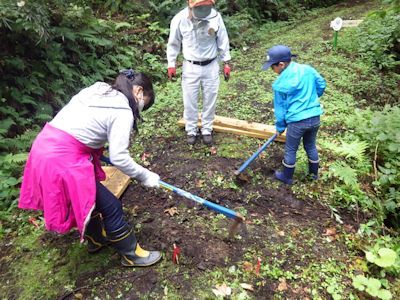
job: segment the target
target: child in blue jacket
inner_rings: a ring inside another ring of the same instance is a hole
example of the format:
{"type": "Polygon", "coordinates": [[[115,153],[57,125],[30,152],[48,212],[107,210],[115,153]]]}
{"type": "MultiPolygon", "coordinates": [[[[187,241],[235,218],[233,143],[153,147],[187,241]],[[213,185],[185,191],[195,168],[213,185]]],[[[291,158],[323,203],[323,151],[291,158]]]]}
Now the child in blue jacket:
{"type": "Polygon", "coordinates": [[[276,121],[276,130],[278,135],[282,133],[287,129],[286,135],[285,152],[283,162],[283,171],[275,171],[275,178],[287,184],[292,184],[296,160],[296,153],[302,138],[303,144],[309,160],[309,172],[315,180],[318,178],[319,159],[316,144],[317,133],[320,125],[320,116],[323,112],[318,98],[323,95],[326,85],[324,78],[311,66],[297,63],[291,61],[292,57],[296,57],[287,46],[281,45],[276,45],[269,49],[267,53],[267,60],[261,69],[266,70],[271,67],[273,71],[279,75],[272,86],[274,94],[274,106],[276,121]]]}

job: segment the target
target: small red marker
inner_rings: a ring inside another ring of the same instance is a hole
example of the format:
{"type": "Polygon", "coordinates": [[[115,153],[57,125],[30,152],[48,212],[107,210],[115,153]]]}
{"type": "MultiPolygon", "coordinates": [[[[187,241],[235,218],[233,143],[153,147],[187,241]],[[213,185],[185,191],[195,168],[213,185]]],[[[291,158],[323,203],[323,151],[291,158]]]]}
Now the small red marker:
{"type": "Polygon", "coordinates": [[[172,259],[175,264],[179,264],[179,259],[178,255],[179,255],[181,250],[180,249],[174,242],[173,247],[173,252],[172,259]]]}
{"type": "Polygon", "coordinates": [[[39,228],[39,226],[35,217],[29,217],[29,222],[35,226],[37,228],[39,228]]]}
{"type": "Polygon", "coordinates": [[[259,256],[257,259],[257,264],[255,270],[256,275],[259,275],[261,264],[261,259],[259,256]]]}

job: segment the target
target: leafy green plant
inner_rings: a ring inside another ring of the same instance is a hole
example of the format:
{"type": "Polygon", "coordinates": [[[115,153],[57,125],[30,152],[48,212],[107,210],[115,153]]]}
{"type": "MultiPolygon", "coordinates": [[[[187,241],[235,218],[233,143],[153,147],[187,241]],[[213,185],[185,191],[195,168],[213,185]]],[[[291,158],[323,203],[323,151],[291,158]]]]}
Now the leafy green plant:
{"type": "Polygon", "coordinates": [[[390,267],[394,265],[397,258],[397,256],[396,252],[390,249],[386,248],[381,248],[377,251],[367,251],[366,254],[366,259],[370,262],[375,264],[379,266],[379,267],[386,268],[390,267]]]}
{"type": "Polygon", "coordinates": [[[363,57],[372,61],[381,69],[391,69],[399,65],[398,59],[400,54],[398,49],[400,36],[400,16],[394,9],[378,10],[371,15],[359,26],[357,37],[358,51],[361,55],[363,57]]]}
{"type": "Polygon", "coordinates": [[[339,179],[343,182],[349,187],[358,188],[358,181],[357,177],[358,173],[365,173],[369,170],[368,163],[366,160],[365,153],[369,145],[364,141],[354,140],[350,142],[342,141],[340,145],[333,142],[324,142],[324,147],[330,150],[344,158],[344,160],[337,161],[333,163],[329,166],[329,172],[324,176],[327,178],[335,177],[339,179]]]}
{"type": "Polygon", "coordinates": [[[0,157],[0,211],[8,212],[10,208],[15,206],[19,191],[18,187],[21,181],[20,173],[21,171],[21,166],[25,161],[27,157],[27,153],[21,153],[17,154],[8,154],[0,157]]]}
{"type": "Polygon", "coordinates": [[[358,183],[356,170],[355,170],[347,164],[345,162],[339,161],[331,164],[329,168],[329,172],[325,175],[328,179],[330,177],[335,177],[339,179],[345,183],[347,185],[354,188],[358,187],[358,183]]]}
{"type": "Polygon", "coordinates": [[[375,278],[368,278],[363,275],[358,275],[353,278],[353,286],[358,290],[367,292],[370,296],[376,297],[383,300],[387,300],[392,299],[392,295],[390,291],[384,288],[382,288],[382,281],[379,280],[375,278]]]}
{"type": "Polygon", "coordinates": [[[376,242],[373,247],[369,247],[368,251],[365,251],[367,261],[374,265],[372,266],[377,266],[384,269],[384,271],[395,275],[400,274],[400,250],[399,246],[398,241],[389,237],[384,237],[386,238],[380,237],[376,242]]]}
{"type": "Polygon", "coordinates": [[[357,131],[356,135],[362,140],[367,142],[370,147],[368,150],[372,165],[374,165],[374,173],[376,179],[374,183],[380,194],[383,204],[382,208],[383,212],[390,220],[391,226],[397,227],[400,214],[400,160],[399,156],[400,152],[400,137],[399,133],[400,127],[400,121],[398,117],[400,113],[400,107],[392,107],[387,105],[382,110],[374,112],[370,110],[362,111],[358,111],[345,122],[350,126],[355,126],[353,124],[357,124],[357,131]]]}

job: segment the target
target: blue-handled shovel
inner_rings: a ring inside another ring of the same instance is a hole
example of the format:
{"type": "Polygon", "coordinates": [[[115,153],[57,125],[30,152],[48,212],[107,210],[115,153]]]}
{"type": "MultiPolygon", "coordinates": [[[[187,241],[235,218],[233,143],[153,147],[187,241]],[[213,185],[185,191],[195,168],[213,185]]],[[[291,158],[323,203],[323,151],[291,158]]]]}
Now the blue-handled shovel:
{"type": "Polygon", "coordinates": [[[273,142],[278,135],[275,133],[272,137],[265,142],[251,157],[240,166],[240,168],[235,171],[234,174],[237,176],[241,174],[259,155],[262,152],[273,142]]]}
{"type": "Polygon", "coordinates": [[[239,213],[210,201],[197,196],[190,193],[160,180],[159,182],[161,187],[178,195],[186,198],[193,201],[205,206],[210,209],[218,213],[225,215],[225,216],[234,220],[234,222],[230,228],[229,233],[229,237],[233,237],[237,229],[239,224],[244,222],[245,218],[239,213]]]}

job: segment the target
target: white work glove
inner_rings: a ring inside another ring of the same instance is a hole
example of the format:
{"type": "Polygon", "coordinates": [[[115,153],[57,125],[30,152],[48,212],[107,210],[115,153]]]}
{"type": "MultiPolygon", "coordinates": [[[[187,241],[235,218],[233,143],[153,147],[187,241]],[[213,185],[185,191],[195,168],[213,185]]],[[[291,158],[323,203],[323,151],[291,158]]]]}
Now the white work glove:
{"type": "Polygon", "coordinates": [[[159,175],[146,169],[144,170],[146,170],[140,180],[142,185],[146,187],[151,188],[159,187],[159,183],[160,177],[159,175]]]}

